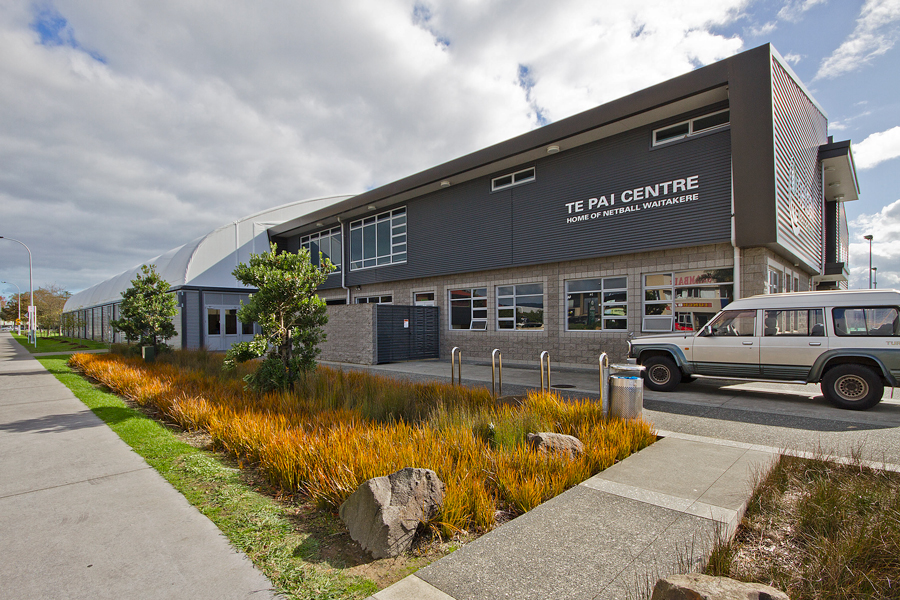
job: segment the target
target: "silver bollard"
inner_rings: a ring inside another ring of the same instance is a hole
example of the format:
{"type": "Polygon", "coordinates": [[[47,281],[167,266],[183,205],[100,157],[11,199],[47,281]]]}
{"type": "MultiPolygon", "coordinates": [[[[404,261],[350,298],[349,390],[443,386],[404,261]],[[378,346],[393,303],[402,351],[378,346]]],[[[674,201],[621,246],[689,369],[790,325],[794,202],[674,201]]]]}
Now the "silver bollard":
{"type": "Polygon", "coordinates": [[[545,360],[546,358],[546,393],[549,393],[551,385],[550,380],[550,355],[548,351],[543,351],[540,355],[541,381],[541,392],[545,394],[545,375],[544,370],[545,360]]]}
{"type": "Polygon", "coordinates": [[[461,386],[461,359],[462,353],[460,348],[454,347],[451,352],[451,385],[454,385],[454,377],[458,375],[458,382],[461,386]]]}
{"type": "Polygon", "coordinates": [[[599,367],[599,391],[601,399],[602,412],[603,418],[609,418],[609,358],[606,352],[602,352],[598,359],[599,367]]]}
{"type": "Polygon", "coordinates": [[[492,352],[492,393],[495,399],[502,396],[502,352],[498,349],[494,349],[492,352]],[[498,384],[495,388],[495,371],[499,363],[499,367],[497,381],[498,384]]]}

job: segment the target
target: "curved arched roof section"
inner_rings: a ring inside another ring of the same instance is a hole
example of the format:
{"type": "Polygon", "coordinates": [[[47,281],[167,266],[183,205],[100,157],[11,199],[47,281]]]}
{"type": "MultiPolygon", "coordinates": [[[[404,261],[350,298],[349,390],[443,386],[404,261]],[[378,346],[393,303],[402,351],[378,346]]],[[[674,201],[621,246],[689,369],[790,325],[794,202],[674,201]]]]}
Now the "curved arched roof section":
{"type": "Polygon", "coordinates": [[[154,264],[158,273],[174,288],[187,287],[209,287],[242,289],[246,287],[232,276],[232,272],[239,262],[248,262],[251,253],[259,253],[267,250],[269,245],[268,228],[346,200],[353,196],[334,196],[294,202],[253,214],[222,226],[207,234],[179,247],[173,249],[73,295],[67,301],[64,310],[69,311],[117,302],[139,272],[143,264],[154,264]]]}

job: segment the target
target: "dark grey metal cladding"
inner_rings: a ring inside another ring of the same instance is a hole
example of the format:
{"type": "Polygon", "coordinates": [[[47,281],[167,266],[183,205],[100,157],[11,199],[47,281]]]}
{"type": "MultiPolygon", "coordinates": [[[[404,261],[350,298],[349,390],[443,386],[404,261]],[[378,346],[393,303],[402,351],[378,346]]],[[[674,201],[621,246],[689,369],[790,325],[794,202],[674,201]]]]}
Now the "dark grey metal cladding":
{"type": "Polygon", "coordinates": [[[382,363],[406,360],[415,360],[439,357],[439,308],[433,307],[383,305],[377,305],[375,309],[376,333],[376,363],[382,363]]]}
{"type": "MultiPolygon", "coordinates": [[[[631,252],[637,247],[646,250],[729,241],[731,204],[730,135],[728,128],[665,146],[650,149],[652,127],[638,129],[536,161],[536,181],[491,193],[491,179],[504,173],[497,173],[407,202],[408,223],[408,263],[348,272],[347,285],[354,285],[585,258],[631,252]],[[698,200],[684,203],[650,207],[650,201],[682,196],[685,192],[663,194],[647,200],[622,203],[622,192],[697,175],[699,181],[698,200]],[[566,203],[589,200],[605,195],[610,203],[605,209],[632,208],[633,212],[605,216],[573,223],[569,218],[598,211],[569,212],[566,203]]],[[[521,165],[517,171],[533,165],[521,165]]]]}

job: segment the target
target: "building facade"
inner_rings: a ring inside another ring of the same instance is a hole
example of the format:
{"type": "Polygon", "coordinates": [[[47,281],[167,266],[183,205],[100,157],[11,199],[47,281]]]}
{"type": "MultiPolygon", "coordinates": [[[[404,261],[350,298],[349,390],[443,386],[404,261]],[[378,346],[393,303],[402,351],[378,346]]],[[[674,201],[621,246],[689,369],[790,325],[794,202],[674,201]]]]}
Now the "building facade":
{"type": "MultiPolygon", "coordinates": [[[[437,310],[439,357],[448,358],[453,347],[462,348],[468,358],[488,360],[493,349],[500,349],[506,362],[536,362],[542,351],[549,351],[555,364],[593,365],[602,350],[622,360],[629,335],[696,330],[733,299],[757,294],[847,287],[847,225],[842,203],[859,198],[850,142],[834,142],[828,134],[828,117],[773,47],[764,45],[479,151],[355,196],[333,199],[266,227],[266,234],[283,252],[309,248],[316,261],[321,253],[339,267],[319,290],[333,309],[322,359],[377,363],[386,336],[404,335],[377,322],[386,318],[369,304],[432,307],[437,310]]],[[[181,281],[176,287],[182,308],[182,347],[212,347],[216,326],[210,310],[233,311],[245,290],[224,278],[209,277],[200,291],[181,281]]],[[[76,308],[101,311],[91,322],[105,328],[102,306],[88,302],[76,308]]],[[[409,318],[395,321],[409,329],[409,318]]]]}
{"type": "MultiPolygon", "coordinates": [[[[269,236],[288,252],[304,247],[329,256],[339,267],[319,292],[329,304],[383,303],[436,306],[441,314],[440,355],[446,359],[454,346],[484,360],[498,347],[507,361],[536,362],[540,353],[548,350],[556,363],[595,364],[600,350],[622,359],[629,335],[696,330],[732,299],[756,294],[843,287],[848,276],[846,220],[841,203],[859,197],[849,142],[834,143],[828,135],[828,117],[774,49],[765,45],[480,151],[271,228],[269,236]]],[[[332,331],[325,358],[359,338],[332,331]]]]}

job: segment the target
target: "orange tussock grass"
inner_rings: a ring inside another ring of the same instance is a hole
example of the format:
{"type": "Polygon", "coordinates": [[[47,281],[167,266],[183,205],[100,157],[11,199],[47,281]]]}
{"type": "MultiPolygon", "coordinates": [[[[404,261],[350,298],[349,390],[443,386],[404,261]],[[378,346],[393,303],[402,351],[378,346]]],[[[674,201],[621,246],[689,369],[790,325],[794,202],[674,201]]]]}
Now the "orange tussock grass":
{"type": "Polygon", "coordinates": [[[208,431],[216,445],[247,463],[255,464],[275,486],[310,499],[321,508],[334,511],[363,481],[408,467],[432,468],[446,485],[443,508],[434,521],[446,535],[468,530],[485,531],[493,527],[498,509],[520,515],[649,444],[656,438],[650,425],[643,421],[604,420],[599,405],[586,400],[564,401],[555,394],[529,393],[522,406],[495,406],[488,390],[399,381],[359,371],[345,372],[321,366],[297,385],[296,391],[258,395],[247,391],[240,378],[224,376],[218,370],[221,360],[204,353],[196,359],[185,353],[173,360],[147,364],[138,359],[104,354],[76,354],[69,365],[141,405],[152,405],[183,429],[208,431]],[[539,454],[526,446],[524,438],[528,431],[553,431],[574,435],[584,442],[585,454],[574,459],[558,454],[539,454]]]}

